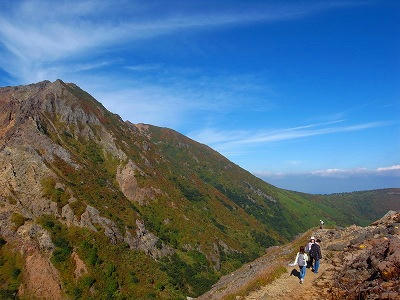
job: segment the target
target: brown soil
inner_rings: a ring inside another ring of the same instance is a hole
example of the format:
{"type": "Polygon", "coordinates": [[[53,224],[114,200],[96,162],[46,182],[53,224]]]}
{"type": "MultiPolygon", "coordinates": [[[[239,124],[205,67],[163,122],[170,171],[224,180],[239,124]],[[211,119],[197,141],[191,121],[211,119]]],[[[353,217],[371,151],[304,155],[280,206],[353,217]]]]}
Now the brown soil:
{"type": "Polygon", "coordinates": [[[42,255],[38,249],[33,247],[29,249],[25,260],[23,285],[20,290],[20,296],[27,298],[52,299],[62,299],[62,292],[59,277],[57,271],[47,258],[42,255]]]}
{"type": "Polygon", "coordinates": [[[87,268],[85,264],[80,258],[76,252],[73,252],[71,256],[73,260],[75,263],[75,268],[74,275],[75,279],[77,279],[88,272],[87,268]]]}

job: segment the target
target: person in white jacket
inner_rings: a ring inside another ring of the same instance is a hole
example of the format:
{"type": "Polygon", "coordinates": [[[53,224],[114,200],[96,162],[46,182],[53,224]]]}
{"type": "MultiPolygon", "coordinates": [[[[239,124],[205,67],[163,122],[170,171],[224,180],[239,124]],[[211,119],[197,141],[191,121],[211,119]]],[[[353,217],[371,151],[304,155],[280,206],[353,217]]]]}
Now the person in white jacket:
{"type": "Polygon", "coordinates": [[[298,253],[297,254],[294,262],[288,265],[293,266],[298,265],[300,270],[300,282],[301,284],[304,282],[305,274],[306,276],[306,271],[307,261],[309,260],[308,256],[305,252],[305,247],[303,246],[301,246],[298,253]]]}

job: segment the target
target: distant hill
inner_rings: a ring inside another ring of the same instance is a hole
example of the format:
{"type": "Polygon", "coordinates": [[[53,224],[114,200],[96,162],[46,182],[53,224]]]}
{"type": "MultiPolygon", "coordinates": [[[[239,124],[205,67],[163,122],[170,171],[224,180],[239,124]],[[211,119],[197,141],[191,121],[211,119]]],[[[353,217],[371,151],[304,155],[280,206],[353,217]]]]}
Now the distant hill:
{"type": "Polygon", "coordinates": [[[268,184],[228,160],[217,152],[170,129],[143,124],[133,124],[108,111],[96,100],[76,85],[58,80],[22,86],[0,88],[0,234],[1,238],[0,263],[0,295],[12,298],[17,293],[21,296],[60,299],[66,296],[73,298],[163,298],[176,299],[203,294],[223,275],[260,256],[267,247],[286,242],[324,219],[328,225],[366,224],[379,217],[388,209],[400,209],[400,189],[393,189],[323,196],[304,194],[280,189],[268,184]]]}

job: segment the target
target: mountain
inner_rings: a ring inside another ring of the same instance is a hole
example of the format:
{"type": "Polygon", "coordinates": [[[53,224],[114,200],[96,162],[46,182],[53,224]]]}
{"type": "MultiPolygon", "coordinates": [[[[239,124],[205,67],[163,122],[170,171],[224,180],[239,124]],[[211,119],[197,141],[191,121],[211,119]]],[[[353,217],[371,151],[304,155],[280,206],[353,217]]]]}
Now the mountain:
{"type": "Polygon", "coordinates": [[[392,189],[325,196],[304,194],[280,189],[266,183],[228,160],[217,152],[170,129],[143,124],[133,124],[108,111],[94,98],[74,84],[57,80],[22,86],[0,88],[0,272],[0,295],[4,298],[18,296],[59,299],[64,298],[133,298],[144,299],[163,298],[176,299],[203,294],[223,275],[262,255],[267,247],[283,243],[318,223],[321,218],[329,225],[366,224],[383,215],[383,209],[400,209],[400,189],[392,189]]]}
{"type": "Polygon", "coordinates": [[[269,248],[266,254],[232,273],[223,277],[206,293],[198,298],[199,300],[226,299],[256,300],[261,299],[296,299],[300,300],[319,299],[399,299],[400,295],[400,211],[389,211],[380,219],[365,227],[353,225],[346,228],[312,229],[301,235],[289,244],[269,248]],[[306,244],[311,235],[320,239],[322,258],[318,274],[314,274],[311,269],[307,269],[304,284],[300,285],[298,267],[288,266],[295,258],[300,246],[306,244]]]}

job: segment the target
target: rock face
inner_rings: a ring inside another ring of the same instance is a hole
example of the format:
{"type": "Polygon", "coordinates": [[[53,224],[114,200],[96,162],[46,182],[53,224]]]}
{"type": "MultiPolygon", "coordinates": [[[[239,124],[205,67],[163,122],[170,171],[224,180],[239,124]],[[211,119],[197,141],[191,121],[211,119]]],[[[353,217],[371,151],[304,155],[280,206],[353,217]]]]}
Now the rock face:
{"type": "Polygon", "coordinates": [[[6,206],[0,208],[0,236],[13,245],[15,250],[22,254],[24,258],[23,275],[23,281],[18,290],[18,296],[29,299],[63,299],[63,294],[61,286],[61,281],[58,272],[49,260],[49,256],[54,249],[54,245],[50,237],[49,233],[40,226],[29,220],[25,221],[25,224],[16,229],[10,221],[13,211],[8,210],[6,206]]]}
{"type": "Polygon", "coordinates": [[[115,244],[119,241],[124,240],[119,230],[114,222],[104,217],[100,216],[99,211],[95,208],[87,205],[85,212],[81,215],[80,226],[82,227],[86,227],[94,231],[97,231],[95,225],[100,225],[104,230],[104,234],[110,238],[111,243],[115,244]]]}
{"type": "MultiPolygon", "coordinates": [[[[349,230],[343,230],[343,237],[356,236],[347,243],[347,248],[333,256],[333,264],[338,270],[333,273],[330,287],[328,291],[339,298],[348,299],[398,299],[400,296],[400,233],[394,229],[400,228],[400,212],[392,212],[368,227],[358,230],[355,226],[349,230]]],[[[325,281],[320,283],[327,285],[330,284],[325,281]]]]}
{"type": "Polygon", "coordinates": [[[136,164],[129,160],[127,164],[123,167],[119,166],[117,171],[116,178],[121,190],[124,194],[130,201],[139,203],[141,205],[146,205],[149,200],[153,200],[158,195],[162,193],[159,189],[153,187],[147,188],[148,187],[140,188],[138,185],[136,177],[136,174],[140,176],[145,176],[145,174],[136,164]]]}
{"type": "Polygon", "coordinates": [[[128,230],[125,237],[125,242],[129,245],[131,249],[136,250],[141,250],[153,257],[153,258],[158,259],[163,257],[174,253],[174,250],[163,242],[156,236],[152,233],[147,230],[143,222],[139,220],[136,220],[137,229],[136,232],[136,236],[132,236],[132,235],[128,230]]]}

